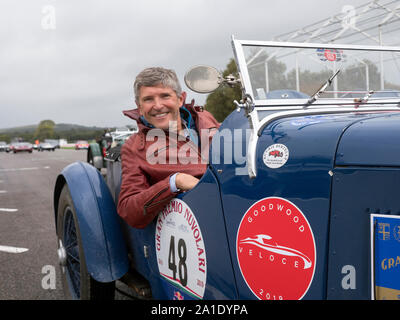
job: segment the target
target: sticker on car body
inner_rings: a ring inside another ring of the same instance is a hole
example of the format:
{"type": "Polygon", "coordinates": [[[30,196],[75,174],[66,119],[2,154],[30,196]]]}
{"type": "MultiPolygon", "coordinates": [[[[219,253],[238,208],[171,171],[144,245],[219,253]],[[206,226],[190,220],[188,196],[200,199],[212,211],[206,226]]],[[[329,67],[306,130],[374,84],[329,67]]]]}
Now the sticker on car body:
{"type": "Polygon", "coordinates": [[[237,258],[242,276],[250,290],[258,299],[267,300],[294,300],[301,299],[307,292],[313,280],[316,262],[316,250],[313,232],[305,216],[297,206],[285,199],[277,197],[270,197],[259,200],[249,208],[242,218],[237,232],[236,249],[237,258]]]}
{"type": "Polygon", "coordinates": [[[272,169],[276,169],[281,167],[286,164],[289,158],[289,149],[283,144],[273,144],[266,148],[263,154],[263,161],[266,166],[272,169]]]}
{"type": "Polygon", "coordinates": [[[158,268],[161,276],[170,283],[180,288],[184,293],[193,298],[202,299],[204,294],[206,284],[207,270],[206,252],[202,234],[198,223],[194,214],[188,205],[180,199],[174,198],[170,202],[159,215],[156,223],[155,244],[158,268]]]}

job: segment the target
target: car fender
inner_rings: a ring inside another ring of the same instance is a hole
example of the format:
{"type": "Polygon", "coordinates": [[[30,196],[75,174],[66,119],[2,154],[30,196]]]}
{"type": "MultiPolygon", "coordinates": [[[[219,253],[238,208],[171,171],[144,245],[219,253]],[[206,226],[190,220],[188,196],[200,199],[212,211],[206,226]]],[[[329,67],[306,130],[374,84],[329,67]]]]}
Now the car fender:
{"type": "Polygon", "coordinates": [[[102,282],[110,282],[120,278],[128,271],[129,263],[127,249],[122,234],[120,219],[117,213],[114,201],[103,178],[97,169],[87,163],[81,162],[75,162],[66,167],[57,178],[54,193],[54,204],[56,227],[57,225],[57,212],[59,197],[62,189],[66,182],[68,186],[77,216],[88,273],[97,281],[102,282]]]}
{"type": "Polygon", "coordinates": [[[88,154],[88,161],[89,159],[89,155],[91,152],[94,167],[98,168],[96,169],[101,169],[103,166],[103,158],[102,151],[98,143],[91,143],[90,145],[89,143],[88,154]]]}

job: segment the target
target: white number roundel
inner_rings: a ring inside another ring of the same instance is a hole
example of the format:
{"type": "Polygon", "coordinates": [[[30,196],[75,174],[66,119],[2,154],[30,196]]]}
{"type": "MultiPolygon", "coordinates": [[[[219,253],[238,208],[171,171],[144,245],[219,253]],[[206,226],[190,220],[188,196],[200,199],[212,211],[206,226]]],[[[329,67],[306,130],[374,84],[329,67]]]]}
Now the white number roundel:
{"type": "Polygon", "coordinates": [[[203,298],[206,284],[207,270],[206,253],[202,234],[198,223],[192,211],[184,201],[174,198],[170,202],[159,215],[157,220],[155,236],[155,244],[157,257],[157,261],[160,274],[163,278],[177,286],[188,294],[196,298],[203,298]]]}

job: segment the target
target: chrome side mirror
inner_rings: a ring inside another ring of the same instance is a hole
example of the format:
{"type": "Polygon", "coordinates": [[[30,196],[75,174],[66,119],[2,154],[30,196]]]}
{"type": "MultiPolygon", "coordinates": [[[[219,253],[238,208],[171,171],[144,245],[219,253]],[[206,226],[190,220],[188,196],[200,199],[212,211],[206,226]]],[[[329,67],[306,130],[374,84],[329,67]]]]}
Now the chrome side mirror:
{"type": "Polygon", "coordinates": [[[214,91],[219,88],[223,80],[222,76],[218,70],[213,67],[201,65],[190,68],[191,69],[185,74],[184,79],[186,86],[195,92],[200,93],[209,93],[214,91]]]}
{"type": "Polygon", "coordinates": [[[215,68],[210,66],[200,65],[191,68],[185,75],[184,79],[186,86],[195,92],[200,93],[211,93],[217,89],[223,84],[233,87],[241,84],[241,80],[236,78],[232,75],[228,75],[227,77],[223,78],[222,74],[215,68]]]}

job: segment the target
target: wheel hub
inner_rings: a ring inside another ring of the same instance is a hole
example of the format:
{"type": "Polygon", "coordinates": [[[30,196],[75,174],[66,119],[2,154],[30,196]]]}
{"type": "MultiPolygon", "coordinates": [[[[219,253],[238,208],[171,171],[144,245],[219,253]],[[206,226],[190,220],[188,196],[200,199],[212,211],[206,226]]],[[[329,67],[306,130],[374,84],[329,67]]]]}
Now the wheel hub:
{"type": "Polygon", "coordinates": [[[57,251],[58,259],[60,265],[64,267],[66,266],[67,262],[67,255],[66,250],[61,240],[59,240],[59,247],[57,251]]]}

